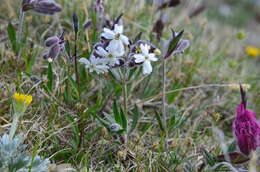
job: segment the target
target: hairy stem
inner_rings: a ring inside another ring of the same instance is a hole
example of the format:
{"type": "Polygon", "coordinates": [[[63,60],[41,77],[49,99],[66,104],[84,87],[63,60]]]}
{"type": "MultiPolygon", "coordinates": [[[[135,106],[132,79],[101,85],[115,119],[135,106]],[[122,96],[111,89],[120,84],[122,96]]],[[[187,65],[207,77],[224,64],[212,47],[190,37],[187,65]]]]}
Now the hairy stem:
{"type": "Polygon", "coordinates": [[[9,137],[10,140],[12,140],[15,134],[18,124],[19,120],[19,116],[21,115],[17,114],[14,114],[14,116],[11,126],[9,137]]]}

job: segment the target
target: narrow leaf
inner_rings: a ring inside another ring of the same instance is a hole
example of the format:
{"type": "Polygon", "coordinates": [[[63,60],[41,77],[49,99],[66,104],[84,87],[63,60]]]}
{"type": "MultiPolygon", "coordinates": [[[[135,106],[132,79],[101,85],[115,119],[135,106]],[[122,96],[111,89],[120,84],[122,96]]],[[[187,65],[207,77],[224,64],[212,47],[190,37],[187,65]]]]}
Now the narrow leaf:
{"type": "Polygon", "coordinates": [[[137,126],[139,118],[140,118],[140,113],[137,106],[135,105],[133,112],[133,120],[131,126],[131,130],[130,128],[129,134],[132,133],[137,126]]]}
{"type": "Polygon", "coordinates": [[[7,28],[8,36],[9,39],[11,43],[13,51],[16,53],[18,52],[17,42],[15,41],[17,41],[16,38],[16,32],[14,26],[10,23],[9,23],[7,28]]]}

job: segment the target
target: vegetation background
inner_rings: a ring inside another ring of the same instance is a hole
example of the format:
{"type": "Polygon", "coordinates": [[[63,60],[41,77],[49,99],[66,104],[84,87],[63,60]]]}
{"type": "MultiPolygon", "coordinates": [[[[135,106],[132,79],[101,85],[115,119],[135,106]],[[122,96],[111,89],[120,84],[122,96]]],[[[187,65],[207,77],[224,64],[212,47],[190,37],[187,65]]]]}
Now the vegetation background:
{"type": "MultiPolygon", "coordinates": [[[[164,9],[166,24],[159,43],[152,28],[161,15],[157,10],[158,4],[143,0],[104,0],[106,15],[113,19],[123,12],[123,20],[126,36],[133,37],[142,32],[142,39],[149,40],[165,53],[163,42],[172,38],[170,28],[180,31],[184,29],[184,38],[190,40],[190,47],[182,55],[173,57],[167,61],[167,91],[173,91],[167,95],[169,120],[168,125],[168,136],[169,151],[165,152],[162,130],[160,109],[161,103],[161,62],[156,62],[153,73],[148,76],[136,75],[128,87],[129,124],[138,119],[137,125],[129,136],[126,145],[118,144],[100,122],[94,116],[114,113],[113,103],[115,99],[118,107],[122,105],[122,88],[120,84],[116,83],[110,75],[99,76],[90,74],[85,71],[84,66],[80,66],[82,96],[79,102],[73,71],[73,64],[62,55],[53,62],[51,77],[48,68],[48,62],[42,58],[44,50],[44,42],[48,36],[58,35],[65,28],[65,38],[73,45],[74,36],[72,18],[72,14],[76,12],[80,20],[80,25],[92,17],[92,8],[93,0],[57,0],[64,10],[55,16],[45,16],[33,13],[26,15],[23,35],[22,54],[20,60],[14,50],[7,27],[11,24],[17,30],[20,4],[17,0],[1,0],[0,15],[0,136],[9,130],[12,119],[12,96],[15,91],[32,94],[33,102],[20,122],[18,131],[26,136],[25,142],[28,146],[28,153],[36,151],[43,157],[49,157],[55,169],[61,164],[67,167],[72,167],[78,170],[97,171],[198,171],[202,162],[206,162],[206,170],[210,170],[211,166],[208,162],[203,150],[214,157],[223,153],[222,144],[226,145],[229,151],[237,150],[231,128],[232,122],[235,117],[235,110],[240,101],[239,90],[232,84],[245,83],[252,87],[248,90],[248,97],[249,107],[256,112],[260,112],[260,78],[259,57],[252,57],[245,53],[245,47],[250,45],[260,47],[260,1],[230,0],[207,1],[199,0],[182,0],[179,6],[164,9]],[[51,81],[51,91],[47,89],[51,81]]],[[[92,46],[98,40],[98,35],[93,27],[85,31],[81,29],[78,43],[79,51],[82,56],[88,56],[92,46]]],[[[238,169],[248,169],[250,163],[232,165],[238,169]]],[[[222,166],[219,170],[229,170],[230,168],[222,166]]]]}

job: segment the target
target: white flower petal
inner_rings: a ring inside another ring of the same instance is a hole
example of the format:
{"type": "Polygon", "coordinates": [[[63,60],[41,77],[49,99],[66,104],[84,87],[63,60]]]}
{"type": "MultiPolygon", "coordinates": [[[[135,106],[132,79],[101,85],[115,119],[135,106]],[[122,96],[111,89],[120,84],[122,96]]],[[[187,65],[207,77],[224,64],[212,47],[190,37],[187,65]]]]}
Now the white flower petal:
{"type": "Polygon", "coordinates": [[[114,28],[114,32],[117,33],[121,34],[122,32],[123,34],[123,25],[121,25],[115,24],[114,28]]]}
{"type": "Polygon", "coordinates": [[[97,52],[96,50],[97,54],[98,54],[104,57],[107,57],[108,56],[108,52],[102,47],[97,47],[97,52]]]}
{"type": "Polygon", "coordinates": [[[141,54],[135,54],[133,57],[135,58],[135,62],[138,63],[144,62],[145,61],[145,57],[141,54]]]}
{"type": "Polygon", "coordinates": [[[129,40],[127,36],[126,38],[126,36],[121,34],[120,36],[120,40],[122,40],[122,41],[125,45],[129,45],[129,40]]]}
{"type": "Polygon", "coordinates": [[[152,66],[150,62],[151,61],[146,61],[148,60],[144,61],[143,66],[143,74],[150,74],[152,71],[152,66]]]}
{"type": "Polygon", "coordinates": [[[154,53],[150,53],[149,56],[149,60],[152,61],[157,61],[159,59],[157,58],[156,58],[154,53]]]}
{"type": "Polygon", "coordinates": [[[90,65],[90,63],[88,59],[84,58],[80,58],[79,61],[81,63],[85,64],[86,65],[90,65]]]}
{"type": "Polygon", "coordinates": [[[119,57],[123,55],[125,53],[124,48],[124,46],[121,40],[114,40],[110,41],[110,42],[107,48],[108,50],[109,48],[109,51],[119,57]]]}
{"type": "Polygon", "coordinates": [[[141,50],[144,55],[147,56],[149,55],[149,49],[147,48],[149,48],[147,44],[141,44],[140,47],[141,50]]]}
{"type": "Polygon", "coordinates": [[[101,36],[106,38],[107,39],[114,39],[115,35],[115,33],[111,30],[107,28],[104,28],[104,31],[101,35],[101,36]]]}

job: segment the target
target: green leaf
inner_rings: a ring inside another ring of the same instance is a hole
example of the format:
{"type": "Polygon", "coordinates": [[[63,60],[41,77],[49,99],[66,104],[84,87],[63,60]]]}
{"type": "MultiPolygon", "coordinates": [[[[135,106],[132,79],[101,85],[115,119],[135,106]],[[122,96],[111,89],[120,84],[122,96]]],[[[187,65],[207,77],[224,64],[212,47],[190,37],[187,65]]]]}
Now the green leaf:
{"type": "Polygon", "coordinates": [[[143,127],[141,129],[142,133],[140,135],[141,138],[152,126],[152,123],[145,123],[143,127]]]}
{"type": "Polygon", "coordinates": [[[155,117],[158,122],[159,128],[162,130],[160,131],[165,131],[165,129],[163,125],[161,117],[157,111],[155,113],[155,117]]]}
{"type": "Polygon", "coordinates": [[[48,68],[47,79],[48,77],[47,87],[50,92],[52,92],[53,82],[53,75],[52,64],[50,63],[48,63],[48,68]]]}
{"type": "Polygon", "coordinates": [[[16,38],[16,32],[14,26],[10,23],[9,23],[7,28],[8,36],[9,39],[11,43],[13,51],[16,53],[18,52],[17,42],[15,41],[17,41],[16,38]]]}
{"type": "Polygon", "coordinates": [[[118,105],[117,105],[116,101],[114,101],[113,106],[113,110],[115,122],[121,125],[122,127],[122,120],[121,115],[118,109],[118,105]]]}
{"type": "Polygon", "coordinates": [[[120,106],[121,123],[122,124],[120,124],[123,128],[126,132],[127,131],[127,127],[128,123],[127,119],[124,113],[122,108],[120,106]]]}
{"type": "Polygon", "coordinates": [[[101,125],[109,130],[110,130],[110,126],[109,128],[110,124],[108,122],[98,116],[99,115],[94,114],[93,115],[101,124],[101,125]]]}
{"type": "Polygon", "coordinates": [[[184,30],[183,30],[180,32],[179,32],[177,36],[175,36],[175,32],[172,28],[172,37],[173,37],[169,44],[169,46],[166,54],[164,58],[168,58],[176,48],[183,34],[184,30]]]}
{"type": "Polygon", "coordinates": [[[90,133],[85,136],[85,138],[88,142],[89,141],[101,130],[101,127],[100,127],[96,129],[90,133]]]}
{"type": "Polygon", "coordinates": [[[133,130],[137,127],[138,121],[140,117],[140,113],[137,106],[135,105],[133,112],[133,120],[131,126],[131,130],[130,128],[129,134],[133,132],[133,130]]]}
{"type": "Polygon", "coordinates": [[[207,150],[203,149],[202,148],[202,152],[204,157],[207,164],[211,166],[214,166],[216,162],[216,159],[213,154],[209,153],[207,150]]]}

